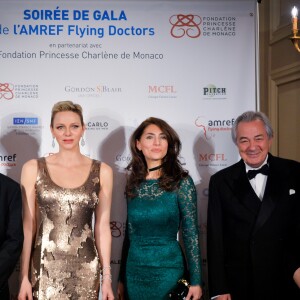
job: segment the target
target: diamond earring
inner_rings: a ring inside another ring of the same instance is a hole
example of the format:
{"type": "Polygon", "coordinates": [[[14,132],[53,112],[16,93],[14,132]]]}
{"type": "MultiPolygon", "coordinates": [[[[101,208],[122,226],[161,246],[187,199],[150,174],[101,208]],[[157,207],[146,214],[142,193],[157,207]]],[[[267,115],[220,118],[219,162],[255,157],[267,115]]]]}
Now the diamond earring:
{"type": "Polygon", "coordinates": [[[81,139],[81,146],[84,147],[85,145],[85,141],[83,137],[81,139]]]}

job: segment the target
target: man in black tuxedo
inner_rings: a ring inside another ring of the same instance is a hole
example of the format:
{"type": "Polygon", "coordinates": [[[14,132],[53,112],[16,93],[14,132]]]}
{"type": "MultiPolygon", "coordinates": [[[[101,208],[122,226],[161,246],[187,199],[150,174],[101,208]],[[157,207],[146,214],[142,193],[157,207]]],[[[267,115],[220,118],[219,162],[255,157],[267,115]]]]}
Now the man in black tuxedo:
{"type": "Polygon", "coordinates": [[[0,300],[10,300],[8,284],[8,279],[12,272],[19,258],[22,249],[23,241],[22,211],[22,201],[20,187],[16,182],[0,173],[0,300]]]}
{"type": "Polygon", "coordinates": [[[269,152],[273,136],[273,130],[267,117],[263,113],[249,111],[243,114],[236,119],[232,129],[232,139],[237,146],[242,159],[237,163],[218,172],[211,177],[209,187],[208,218],[208,269],[210,298],[220,300],[277,300],[300,299],[300,163],[295,161],[272,156],[269,152]],[[262,173],[255,172],[262,167],[262,173]]]}

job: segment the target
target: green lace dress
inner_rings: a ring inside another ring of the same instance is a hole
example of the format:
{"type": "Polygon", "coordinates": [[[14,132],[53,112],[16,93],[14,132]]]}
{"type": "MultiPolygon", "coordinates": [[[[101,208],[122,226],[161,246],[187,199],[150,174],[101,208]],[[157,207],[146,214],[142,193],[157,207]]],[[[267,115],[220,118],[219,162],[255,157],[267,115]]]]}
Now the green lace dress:
{"type": "Polygon", "coordinates": [[[123,255],[120,280],[124,282],[127,298],[131,300],[154,299],[168,299],[168,293],[176,286],[176,282],[184,275],[184,257],[179,243],[177,240],[177,234],[182,221],[182,233],[189,271],[191,285],[201,285],[201,267],[197,218],[197,200],[195,187],[192,178],[188,176],[181,181],[180,186],[176,191],[171,192],[167,192],[161,189],[158,184],[158,180],[147,180],[141,184],[136,197],[132,199],[128,202],[127,233],[123,248],[123,255]]]}

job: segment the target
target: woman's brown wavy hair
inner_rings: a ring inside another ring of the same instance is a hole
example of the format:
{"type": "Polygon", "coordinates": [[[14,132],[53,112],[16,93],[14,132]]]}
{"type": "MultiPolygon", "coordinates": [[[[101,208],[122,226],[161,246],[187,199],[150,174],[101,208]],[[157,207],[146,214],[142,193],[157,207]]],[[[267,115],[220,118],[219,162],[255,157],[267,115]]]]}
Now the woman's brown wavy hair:
{"type": "Polygon", "coordinates": [[[181,149],[181,142],[177,133],[168,123],[161,119],[153,117],[150,117],[142,122],[130,137],[130,148],[132,157],[131,161],[127,167],[129,173],[125,190],[125,194],[127,198],[132,198],[136,196],[135,191],[145,179],[147,174],[147,165],[142,151],[138,150],[136,146],[136,141],[140,139],[146,127],[153,124],[159,127],[166,136],[168,143],[168,148],[166,156],[163,159],[162,174],[159,180],[159,186],[166,191],[173,191],[178,187],[180,180],[188,175],[188,171],[182,168],[181,162],[179,160],[179,156],[181,149]]]}

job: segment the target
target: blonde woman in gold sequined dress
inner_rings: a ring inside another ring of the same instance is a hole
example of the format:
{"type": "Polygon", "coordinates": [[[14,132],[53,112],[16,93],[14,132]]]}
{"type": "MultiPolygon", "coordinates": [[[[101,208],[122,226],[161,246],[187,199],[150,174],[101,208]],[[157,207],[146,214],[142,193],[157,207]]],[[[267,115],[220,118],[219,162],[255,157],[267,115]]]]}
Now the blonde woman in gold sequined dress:
{"type": "Polygon", "coordinates": [[[85,128],[83,120],[81,106],[70,101],[63,101],[55,104],[52,110],[50,129],[59,146],[59,152],[48,157],[31,160],[24,164],[22,171],[21,180],[23,199],[23,206],[24,244],[21,259],[21,282],[18,300],[45,299],[85,299],[98,299],[101,266],[103,271],[102,280],[102,300],[114,299],[111,286],[110,257],[111,247],[110,218],[112,191],[112,169],[106,164],[89,158],[81,154],[79,143],[84,133],[85,128]],[[93,227],[93,214],[95,222],[93,227]]]}

